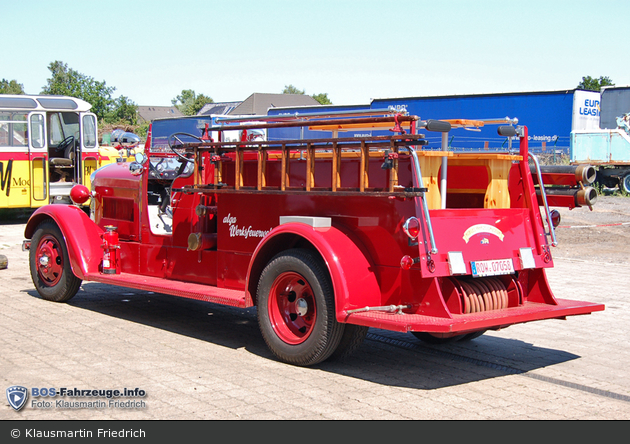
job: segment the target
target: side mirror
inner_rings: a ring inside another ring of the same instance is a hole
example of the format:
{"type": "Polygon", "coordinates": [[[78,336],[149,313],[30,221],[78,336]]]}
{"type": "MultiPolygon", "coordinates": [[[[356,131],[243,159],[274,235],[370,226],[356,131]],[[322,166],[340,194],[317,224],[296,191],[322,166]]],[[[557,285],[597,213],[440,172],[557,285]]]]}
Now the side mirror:
{"type": "Polygon", "coordinates": [[[138,164],[143,164],[145,161],[146,160],[144,154],[140,152],[136,153],[135,152],[134,158],[135,162],[140,163],[138,164]]]}

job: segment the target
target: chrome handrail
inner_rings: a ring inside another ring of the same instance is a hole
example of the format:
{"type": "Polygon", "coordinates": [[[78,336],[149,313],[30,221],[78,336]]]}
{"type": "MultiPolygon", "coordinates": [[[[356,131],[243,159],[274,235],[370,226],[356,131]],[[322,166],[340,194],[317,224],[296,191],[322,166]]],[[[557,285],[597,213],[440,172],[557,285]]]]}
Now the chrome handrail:
{"type": "Polygon", "coordinates": [[[540,167],[537,157],[530,152],[528,152],[528,156],[531,157],[535,165],[538,178],[538,181],[541,192],[541,195],[545,209],[547,221],[547,224],[549,228],[549,234],[551,237],[552,241],[551,245],[555,247],[559,244],[556,239],[555,232],[551,218],[550,212],[548,204],[540,167]]]}
{"type": "MultiPolygon", "coordinates": [[[[438,250],[435,241],[434,235],[428,210],[428,207],[426,199],[425,192],[421,190],[420,195],[421,195],[424,218],[427,225],[427,229],[429,233],[429,238],[431,246],[430,254],[437,254],[438,250]]],[[[416,176],[417,184],[418,188],[424,188],[422,181],[422,177],[419,160],[416,151],[411,146],[406,146],[413,160],[416,176]]]]}

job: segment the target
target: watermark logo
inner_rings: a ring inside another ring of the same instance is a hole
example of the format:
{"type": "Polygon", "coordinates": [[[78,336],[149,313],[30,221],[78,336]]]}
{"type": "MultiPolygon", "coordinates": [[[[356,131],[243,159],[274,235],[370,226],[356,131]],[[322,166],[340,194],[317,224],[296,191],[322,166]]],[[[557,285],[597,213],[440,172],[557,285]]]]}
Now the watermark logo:
{"type": "Polygon", "coordinates": [[[28,396],[28,392],[27,388],[20,386],[12,386],[6,389],[6,395],[10,405],[14,410],[19,411],[26,403],[28,396]]]}

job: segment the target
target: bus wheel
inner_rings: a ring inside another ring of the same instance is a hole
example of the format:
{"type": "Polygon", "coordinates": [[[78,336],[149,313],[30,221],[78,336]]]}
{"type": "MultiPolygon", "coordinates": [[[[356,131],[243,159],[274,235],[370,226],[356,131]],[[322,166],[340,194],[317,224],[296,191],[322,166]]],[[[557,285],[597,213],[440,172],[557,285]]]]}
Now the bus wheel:
{"type": "Polygon", "coordinates": [[[61,231],[53,221],[48,220],[39,224],[31,240],[31,248],[29,252],[29,261],[32,280],[39,294],[46,300],[57,302],[64,302],[69,300],[77,293],[82,281],[73,274],[71,270],[66,245],[61,231]]]}
{"type": "Polygon", "coordinates": [[[327,359],[338,347],[344,330],[344,325],[337,322],[335,312],[334,296],[331,281],[325,266],[317,255],[306,249],[292,249],[281,253],[274,257],[264,269],[260,279],[257,291],[258,321],[263,338],[272,353],[285,362],[297,365],[314,365],[327,359]]]}

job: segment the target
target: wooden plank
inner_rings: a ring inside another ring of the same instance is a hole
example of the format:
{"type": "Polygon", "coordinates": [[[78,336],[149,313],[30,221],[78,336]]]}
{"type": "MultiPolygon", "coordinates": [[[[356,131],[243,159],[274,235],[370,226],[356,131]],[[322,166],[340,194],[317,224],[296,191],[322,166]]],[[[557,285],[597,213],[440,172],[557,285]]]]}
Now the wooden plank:
{"type": "MultiPolygon", "coordinates": [[[[372,122],[370,123],[340,124],[328,125],[325,124],[308,126],[309,130],[318,131],[332,131],[336,132],[341,131],[356,131],[364,129],[368,130],[376,128],[392,128],[395,124],[392,122],[372,122]]],[[[400,122],[400,126],[403,127],[410,128],[412,122],[407,121],[403,122],[400,122]]]]}
{"type": "Polygon", "coordinates": [[[315,167],[315,156],[314,149],[311,143],[307,143],[306,154],[306,190],[310,191],[313,186],[314,188],[315,182],[315,175],[314,171],[315,167]]]}
{"type": "Polygon", "coordinates": [[[512,163],[508,160],[503,160],[496,159],[492,160],[487,160],[489,182],[484,201],[484,208],[510,208],[510,199],[508,185],[508,176],[512,163]]]}
{"type": "Polygon", "coordinates": [[[489,160],[494,159],[503,160],[518,161],[522,161],[522,156],[518,155],[514,155],[503,153],[452,153],[453,160],[463,160],[467,161],[482,160],[489,160]]]}
{"type": "Polygon", "coordinates": [[[369,186],[368,170],[369,168],[369,150],[366,146],[365,141],[361,141],[361,153],[359,174],[360,174],[359,180],[360,184],[360,191],[365,191],[365,188],[369,186]]]}
{"type": "Polygon", "coordinates": [[[340,173],[341,165],[341,149],[336,141],[334,141],[332,151],[332,183],[331,188],[334,193],[337,189],[341,187],[341,171],[340,173]]]}
{"type": "MultiPolygon", "coordinates": [[[[214,185],[219,185],[217,184],[222,183],[223,175],[223,164],[220,160],[215,163],[214,172],[214,185]]],[[[220,158],[218,154],[215,149],[215,151],[214,155],[220,158]]]]}
{"type": "Polygon", "coordinates": [[[441,209],[441,196],[439,186],[439,171],[441,166],[442,158],[440,157],[431,156],[429,157],[420,157],[419,159],[422,176],[422,184],[427,190],[426,197],[428,209],[441,209]]]}
{"type": "Polygon", "coordinates": [[[243,184],[243,154],[239,146],[235,146],[235,190],[239,190],[243,184]]]}
{"type": "Polygon", "coordinates": [[[267,153],[265,150],[259,149],[258,152],[258,157],[257,180],[257,189],[262,190],[266,185],[266,171],[267,153]]]}
{"type": "Polygon", "coordinates": [[[284,191],[289,187],[289,176],[290,172],[289,159],[289,152],[284,143],[281,150],[281,190],[284,191]]]}

